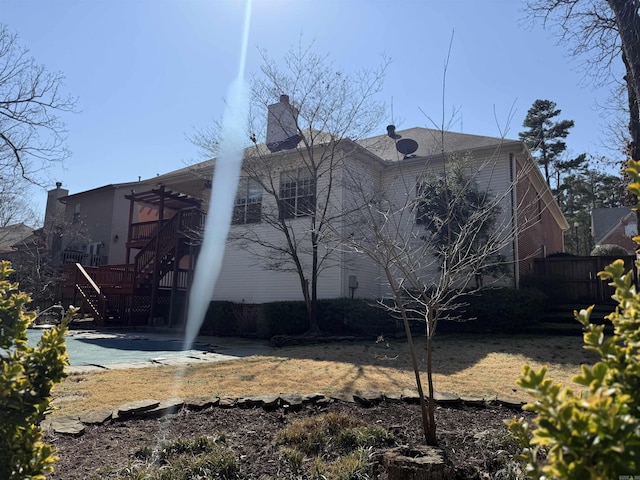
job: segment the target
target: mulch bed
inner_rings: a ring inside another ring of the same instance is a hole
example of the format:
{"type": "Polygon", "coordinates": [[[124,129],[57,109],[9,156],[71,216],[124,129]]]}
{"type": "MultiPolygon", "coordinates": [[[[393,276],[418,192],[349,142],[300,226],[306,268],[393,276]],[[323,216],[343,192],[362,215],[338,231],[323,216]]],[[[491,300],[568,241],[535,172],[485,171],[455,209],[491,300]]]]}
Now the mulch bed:
{"type": "MultiPolygon", "coordinates": [[[[55,465],[55,472],[46,478],[69,480],[117,478],[105,472],[122,469],[135,461],[135,452],[146,445],[152,447],[161,441],[220,433],[226,434],[228,444],[240,460],[239,478],[254,479],[292,479],[301,477],[290,470],[274,441],[277,431],[296,418],[330,412],[342,412],[361,419],[367,423],[381,426],[393,432],[398,445],[420,445],[425,443],[420,428],[421,423],[418,405],[385,402],[366,408],[349,402],[333,401],[323,405],[305,405],[296,411],[283,410],[267,411],[261,408],[224,408],[215,407],[200,411],[182,410],[178,413],[160,418],[142,418],[110,421],[102,425],[88,426],[83,435],[75,437],[48,432],[44,439],[55,446],[60,459],[55,465]]],[[[439,445],[454,467],[457,479],[472,479],[495,478],[496,472],[505,469],[505,465],[517,451],[517,447],[507,439],[504,420],[528,414],[497,405],[488,404],[484,406],[438,406],[436,412],[439,445]]],[[[377,478],[386,479],[384,471],[377,478]]]]}

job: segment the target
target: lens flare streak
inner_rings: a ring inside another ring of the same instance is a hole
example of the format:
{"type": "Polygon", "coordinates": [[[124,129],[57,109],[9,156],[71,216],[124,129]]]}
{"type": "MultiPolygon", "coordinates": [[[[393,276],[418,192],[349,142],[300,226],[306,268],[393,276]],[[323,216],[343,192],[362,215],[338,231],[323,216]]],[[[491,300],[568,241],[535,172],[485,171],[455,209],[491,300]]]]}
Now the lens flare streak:
{"type": "Polygon", "coordinates": [[[185,349],[189,349],[197,336],[207,311],[222,264],[227,237],[231,222],[234,201],[241,169],[246,133],[246,128],[249,108],[248,91],[244,78],[250,23],[252,1],[247,0],[238,74],[236,78],[230,85],[223,119],[219,154],[215,161],[210,200],[205,227],[204,237],[195,270],[189,297],[187,320],[185,331],[185,349]]]}

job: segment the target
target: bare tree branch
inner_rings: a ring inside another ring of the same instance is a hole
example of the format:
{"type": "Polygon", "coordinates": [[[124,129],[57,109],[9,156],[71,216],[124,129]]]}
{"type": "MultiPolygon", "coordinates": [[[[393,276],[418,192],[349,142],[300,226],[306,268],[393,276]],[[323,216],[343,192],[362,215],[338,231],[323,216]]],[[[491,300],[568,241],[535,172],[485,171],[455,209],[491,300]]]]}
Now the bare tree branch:
{"type": "Polygon", "coordinates": [[[65,95],[61,91],[64,79],[62,74],[49,72],[42,66],[37,64],[25,49],[17,44],[17,35],[11,33],[6,26],[0,24],[0,174],[4,177],[17,174],[27,181],[36,184],[39,180],[37,174],[53,163],[61,162],[69,155],[65,144],[66,131],[59,114],[74,111],[76,99],[65,95]]]}

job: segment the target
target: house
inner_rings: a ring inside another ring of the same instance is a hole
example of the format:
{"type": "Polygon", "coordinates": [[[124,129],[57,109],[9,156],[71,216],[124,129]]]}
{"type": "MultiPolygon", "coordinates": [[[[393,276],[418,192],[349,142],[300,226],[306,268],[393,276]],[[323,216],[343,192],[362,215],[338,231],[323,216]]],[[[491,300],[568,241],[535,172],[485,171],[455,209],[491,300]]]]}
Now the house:
{"type": "Polygon", "coordinates": [[[64,195],[57,198],[57,203],[64,206],[64,215],[59,219],[59,223],[65,231],[66,240],[63,249],[63,264],[80,262],[84,266],[93,266],[122,264],[126,263],[126,240],[130,223],[129,212],[129,201],[124,197],[136,189],[145,188],[144,184],[137,182],[112,184],[70,195],[64,195]],[[70,230],[74,231],[72,235],[68,235],[70,230]]]}
{"type": "MultiPolygon", "coordinates": [[[[310,237],[308,204],[326,193],[323,205],[334,219],[331,238],[321,245],[322,265],[317,287],[317,298],[353,297],[378,299],[387,292],[380,269],[367,257],[336,247],[337,239],[348,236],[361,217],[358,210],[364,192],[387,192],[390,198],[416,197],[416,182],[421,176],[441,173],[452,156],[464,157],[468,167],[481,186],[500,198],[500,221],[511,232],[502,253],[511,269],[507,282],[517,288],[520,276],[531,271],[533,258],[563,250],[563,231],[569,227],[524,143],[520,141],[421,128],[397,131],[389,125],[387,133],[358,141],[331,138],[321,132],[298,130],[287,112],[295,112],[284,95],[277,104],[270,106],[268,136],[266,141],[247,148],[233,209],[232,224],[218,282],[212,290],[212,299],[254,304],[283,300],[302,300],[301,280],[276,250],[265,248],[283,241],[276,224],[285,220],[295,238],[310,237]],[[312,178],[302,166],[298,149],[303,135],[316,138],[314,148],[303,151],[315,159],[331,158],[331,174],[312,178]],[[280,199],[278,205],[268,190],[280,199]]],[[[90,233],[83,252],[99,257],[100,266],[84,267],[78,261],[68,273],[67,300],[85,299],[104,323],[175,323],[183,311],[198,251],[206,212],[215,207],[209,199],[214,161],[208,161],[133,184],[110,185],[60,198],[66,207],[67,220],[84,220],[90,233]]],[[[312,252],[302,253],[301,261],[308,264],[312,252]]],[[[408,220],[412,228],[418,228],[415,215],[408,220]]]]}
{"type": "Polygon", "coordinates": [[[16,251],[15,246],[32,235],[34,231],[34,229],[22,223],[4,226],[0,228],[0,254],[3,260],[5,259],[10,260],[11,254],[16,251]]]}
{"type": "Polygon", "coordinates": [[[636,212],[629,207],[618,207],[616,208],[594,208],[591,213],[592,225],[592,233],[594,240],[596,246],[607,244],[617,245],[625,249],[630,255],[634,255],[638,245],[632,240],[637,234],[637,219],[636,212]]]}
{"type": "Polygon", "coordinates": [[[32,236],[34,232],[34,229],[22,223],[10,225],[0,228],[0,260],[4,260],[13,261],[15,257],[17,250],[16,246],[32,236]]]}

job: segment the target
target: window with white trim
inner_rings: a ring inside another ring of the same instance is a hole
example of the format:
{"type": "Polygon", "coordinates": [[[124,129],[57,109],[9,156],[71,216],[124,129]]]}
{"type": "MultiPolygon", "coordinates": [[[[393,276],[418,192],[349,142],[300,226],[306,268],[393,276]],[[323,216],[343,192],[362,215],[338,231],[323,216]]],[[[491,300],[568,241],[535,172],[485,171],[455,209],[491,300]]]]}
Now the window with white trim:
{"type": "Polygon", "coordinates": [[[232,224],[242,224],[257,223],[261,222],[262,206],[262,186],[256,181],[246,177],[240,178],[233,211],[232,224]]]}
{"type": "Polygon", "coordinates": [[[280,176],[280,189],[279,193],[280,201],[280,218],[287,219],[310,215],[314,208],[315,200],[315,180],[307,168],[301,168],[289,171],[282,172],[280,176]]]}

